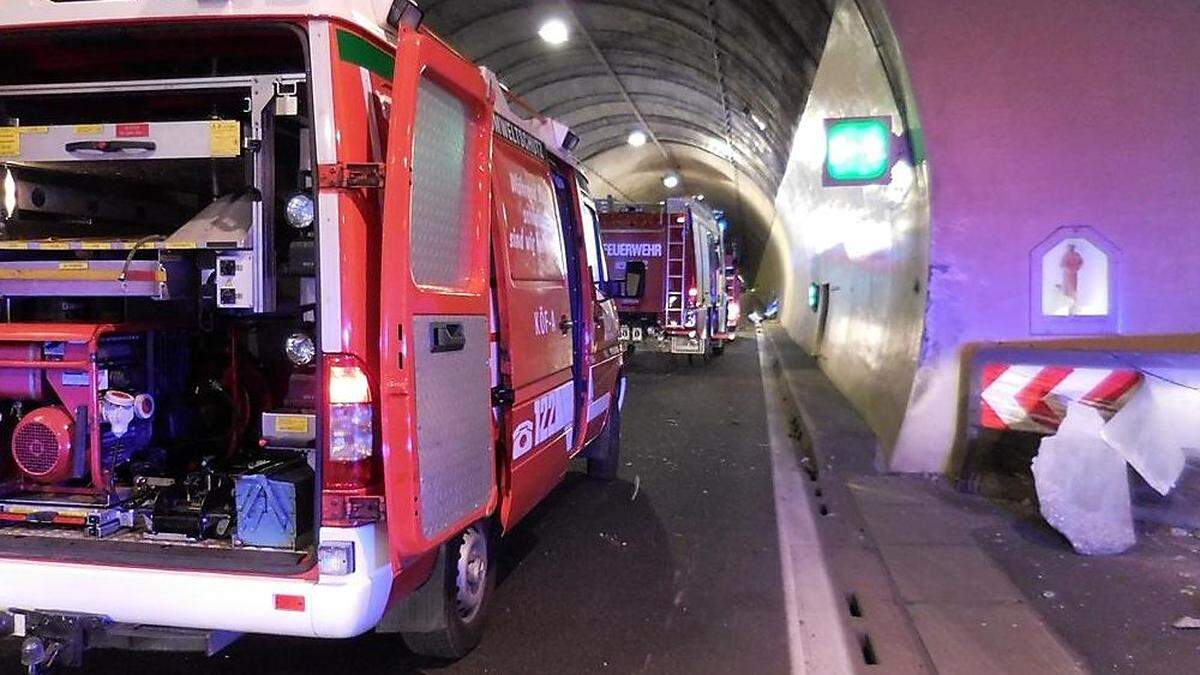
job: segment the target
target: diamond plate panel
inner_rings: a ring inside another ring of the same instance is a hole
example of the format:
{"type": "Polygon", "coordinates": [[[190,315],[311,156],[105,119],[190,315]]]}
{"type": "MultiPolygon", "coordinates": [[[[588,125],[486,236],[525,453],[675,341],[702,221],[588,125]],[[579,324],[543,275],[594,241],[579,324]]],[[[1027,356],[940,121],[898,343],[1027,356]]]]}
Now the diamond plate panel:
{"type": "Polygon", "coordinates": [[[414,320],[417,415],[417,451],[420,470],[420,499],[422,532],[429,539],[485,504],[494,481],[494,461],[491,440],[491,415],[488,317],[482,316],[417,316],[414,320]],[[440,322],[462,323],[466,340],[462,351],[432,353],[431,325],[440,322]]]}
{"type": "Polygon", "coordinates": [[[466,104],[447,90],[424,78],[419,87],[413,157],[413,184],[411,237],[412,269],[414,279],[418,284],[447,288],[461,288],[469,279],[469,240],[465,232],[465,157],[468,120],[466,104]]]}

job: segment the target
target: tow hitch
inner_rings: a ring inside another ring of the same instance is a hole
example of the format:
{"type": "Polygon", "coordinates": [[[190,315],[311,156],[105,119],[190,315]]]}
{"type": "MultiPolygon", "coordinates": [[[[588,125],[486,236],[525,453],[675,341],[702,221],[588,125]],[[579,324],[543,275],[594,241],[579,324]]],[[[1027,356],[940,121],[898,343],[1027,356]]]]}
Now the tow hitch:
{"type": "Polygon", "coordinates": [[[104,617],[94,615],[61,613],[57,614],[12,609],[14,625],[23,618],[25,638],[21,650],[21,660],[30,675],[37,675],[55,664],[73,668],[82,665],[83,654],[93,636],[103,633],[109,621],[104,617]]]}
{"type": "Polygon", "coordinates": [[[135,651],[186,652],[203,653],[211,657],[241,637],[240,633],[126,624],[113,622],[107,616],[12,609],[7,612],[0,611],[0,636],[13,635],[25,637],[21,649],[21,660],[29,675],[45,674],[52,667],[78,667],[82,665],[84,652],[92,648],[114,648],[135,651]]]}

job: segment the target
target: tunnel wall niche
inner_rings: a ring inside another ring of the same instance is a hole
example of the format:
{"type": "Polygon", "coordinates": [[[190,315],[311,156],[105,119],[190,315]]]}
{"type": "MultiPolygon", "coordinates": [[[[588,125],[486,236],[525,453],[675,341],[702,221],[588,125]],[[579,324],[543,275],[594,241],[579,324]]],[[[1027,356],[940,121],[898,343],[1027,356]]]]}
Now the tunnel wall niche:
{"type": "Polygon", "coordinates": [[[819,346],[822,366],[881,436],[890,468],[903,471],[945,471],[954,469],[955,439],[964,427],[970,388],[964,354],[993,345],[1033,345],[1049,364],[1073,338],[1100,339],[1117,351],[1132,338],[1195,333],[1200,322],[1200,138],[1193,115],[1200,102],[1200,7],[1192,0],[1127,3],[1087,0],[946,3],[940,0],[842,0],[808,109],[803,117],[777,204],[783,221],[773,234],[772,255],[788,255],[786,326],[795,339],[814,349],[815,317],[805,314],[806,283],[821,274],[835,285],[825,343],[819,346]],[[851,66],[885,62],[863,32],[866,24],[876,31],[897,95],[906,111],[919,104],[920,120],[909,114],[910,131],[928,163],[918,166],[909,199],[918,202],[928,188],[928,227],[876,187],[848,191],[821,189],[813,174],[825,150],[815,125],[829,113],[889,114],[871,86],[883,65],[857,71],[851,66]],[[1045,317],[1037,314],[1053,293],[1034,292],[1044,265],[1072,266],[1062,254],[1049,261],[1037,253],[1064,230],[1090,233],[1111,262],[1109,316],[1045,317]],[[891,247],[866,258],[840,260],[812,244],[823,235],[816,222],[838,222],[831,213],[863,231],[887,221],[893,234],[891,247]],[[915,317],[912,304],[898,300],[913,287],[909,274],[921,268],[928,285],[924,317],[915,317]],[[857,87],[867,95],[855,103],[845,98],[857,87]],[[907,386],[909,395],[902,407],[899,392],[907,386]],[[847,318],[858,306],[865,314],[847,318]],[[884,393],[869,391],[876,381],[884,393]],[[880,359],[894,353],[895,364],[880,359]]]}
{"type": "Polygon", "coordinates": [[[895,167],[888,185],[825,187],[823,181],[826,119],[881,115],[891,119],[893,134],[906,134],[904,118],[915,119],[908,111],[902,117],[892,83],[862,14],[854,1],[839,2],[807,105],[796,131],[787,169],[776,198],[777,216],[758,283],[783,289],[781,321],[793,339],[817,356],[822,367],[879,436],[885,455],[896,443],[909,402],[920,353],[926,309],[926,283],[930,242],[928,177],[923,164],[904,161],[895,167]],[[810,291],[820,300],[815,308],[809,305],[810,291]]]}

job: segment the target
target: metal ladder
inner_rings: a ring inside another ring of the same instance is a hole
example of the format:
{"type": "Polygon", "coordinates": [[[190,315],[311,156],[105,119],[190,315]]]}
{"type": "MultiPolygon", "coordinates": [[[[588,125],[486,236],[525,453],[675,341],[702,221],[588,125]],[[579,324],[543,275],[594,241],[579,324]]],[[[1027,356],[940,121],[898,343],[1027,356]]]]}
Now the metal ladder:
{"type": "Polygon", "coordinates": [[[687,224],[685,215],[667,212],[666,216],[667,220],[667,244],[666,263],[667,267],[666,322],[668,326],[681,327],[685,324],[686,301],[685,276],[687,252],[687,224]]]}

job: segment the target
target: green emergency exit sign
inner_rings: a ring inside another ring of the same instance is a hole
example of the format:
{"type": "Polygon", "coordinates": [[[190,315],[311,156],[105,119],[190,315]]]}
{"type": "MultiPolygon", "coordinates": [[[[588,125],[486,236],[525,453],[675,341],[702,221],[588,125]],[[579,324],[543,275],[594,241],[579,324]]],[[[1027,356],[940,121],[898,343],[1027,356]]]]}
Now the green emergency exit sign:
{"type": "Polygon", "coordinates": [[[890,182],[890,172],[896,158],[889,116],[826,119],[826,155],[824,173],[824,183],[830,186],[884,184],[890,182]]]}

